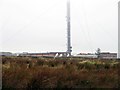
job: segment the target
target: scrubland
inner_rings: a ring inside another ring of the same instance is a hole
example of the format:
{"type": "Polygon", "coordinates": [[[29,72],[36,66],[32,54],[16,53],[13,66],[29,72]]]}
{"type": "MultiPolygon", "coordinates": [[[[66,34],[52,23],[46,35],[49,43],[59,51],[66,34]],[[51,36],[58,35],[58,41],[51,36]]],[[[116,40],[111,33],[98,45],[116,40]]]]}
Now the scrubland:
{"type": "Polygon", "coordinates": [[[101,60],[95,59],[75,58],[41,58],[23,57],[2,57],[2,88],[5,89],[16,89],[18,90],[18,88],[23,89],[30,90],[34,89],[37,90],[45,88],[82,88],[80,89],[88,88],[86,89],[93,88],[120,88],[120,65],[120,61],[118,60],[101,60]]]}

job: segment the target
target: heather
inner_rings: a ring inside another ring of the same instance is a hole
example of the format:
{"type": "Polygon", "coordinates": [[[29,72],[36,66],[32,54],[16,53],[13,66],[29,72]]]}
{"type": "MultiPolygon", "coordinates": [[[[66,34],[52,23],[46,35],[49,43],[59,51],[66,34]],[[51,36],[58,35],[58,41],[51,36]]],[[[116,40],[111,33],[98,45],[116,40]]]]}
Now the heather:
{"type": "Polygon", "coordinates": [[[35,89],[50,88],[119,88],[120,86],[119,70],[120,66],[120,61],[118,60],[100,60],[96,59],[80,58],[45,58],[39,57],[41,58],[29,57],[2,57],[2,81],[3,89],[17,89],[19,88],[29,90],[35,89]]]}

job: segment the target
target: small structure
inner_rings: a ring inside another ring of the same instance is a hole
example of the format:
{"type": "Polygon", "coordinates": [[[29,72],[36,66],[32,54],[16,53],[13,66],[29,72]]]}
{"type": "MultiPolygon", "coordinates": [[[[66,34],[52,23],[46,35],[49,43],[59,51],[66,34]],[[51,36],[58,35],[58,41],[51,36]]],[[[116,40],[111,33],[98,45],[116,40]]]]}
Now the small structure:
{"type": "Polygon", "coordinates": [[[99,48],[97,49],[95,54],[96,54],[98,59],[100,59],[100,57],[101,49],[99,48]]]}

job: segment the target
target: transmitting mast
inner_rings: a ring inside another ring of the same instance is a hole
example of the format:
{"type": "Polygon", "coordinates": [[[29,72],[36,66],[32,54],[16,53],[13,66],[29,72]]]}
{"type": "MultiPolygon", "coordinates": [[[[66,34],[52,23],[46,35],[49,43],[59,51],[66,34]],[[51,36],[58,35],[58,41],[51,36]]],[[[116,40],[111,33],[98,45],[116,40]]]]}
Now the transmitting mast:
{"type": "Polygon", "coordinates": [[[67,53],[70,57],[71,55],[72,50],[71,41],[71,31],[69,30],[71,30],[70,17],[70,0],[67,0],[67,53]]]}
{"type": "Polygon", "coordinates": [[[120,0],[118,3],[118,56],[117,54],[119,60],[120,58],[120,0]]]}

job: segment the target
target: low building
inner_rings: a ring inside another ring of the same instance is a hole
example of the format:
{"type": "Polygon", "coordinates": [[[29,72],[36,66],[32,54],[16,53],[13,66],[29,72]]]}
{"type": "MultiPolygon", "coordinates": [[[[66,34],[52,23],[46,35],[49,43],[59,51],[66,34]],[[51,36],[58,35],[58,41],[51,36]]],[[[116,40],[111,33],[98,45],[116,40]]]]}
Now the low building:
{"type": "MultiPolygon", "coordinates": [[[[103,52],[102,51],[99,55],[99,58],[102,59],[117,59],[117,53],[103,52]]],[[[80,53],[78,54],[74,57],[78,57],[89,58],[98,58],[98,55],[97,54],[89,53],[80,53]]]]}
{"type": "Polygon", "coordinates": [[[12,56],[14,55],[10,52],[0,52],[0,56],[12,56]]]}
{"type": "Polygon", "coordinates": [[[100,58],[103,59],[117,59],[117,53],[104,52],[101,52],[100,54],[100,58]]]}
{"type": "Polygon", "coordinates": [[[92,53],[80,53],[76,55],[73,57],[77,57],[86,58],[97,58],[97,55],[96,55],[92,53]]]}
{"type": "Polygon", "coordinates": [[[65,52],[48,52],[46,53],[22,53],[18,55],[21,56],[25,56],[38,57],[55,57],[57,54],[58,58],[60,55],[65,56],[68,54],[65,52]]]}

